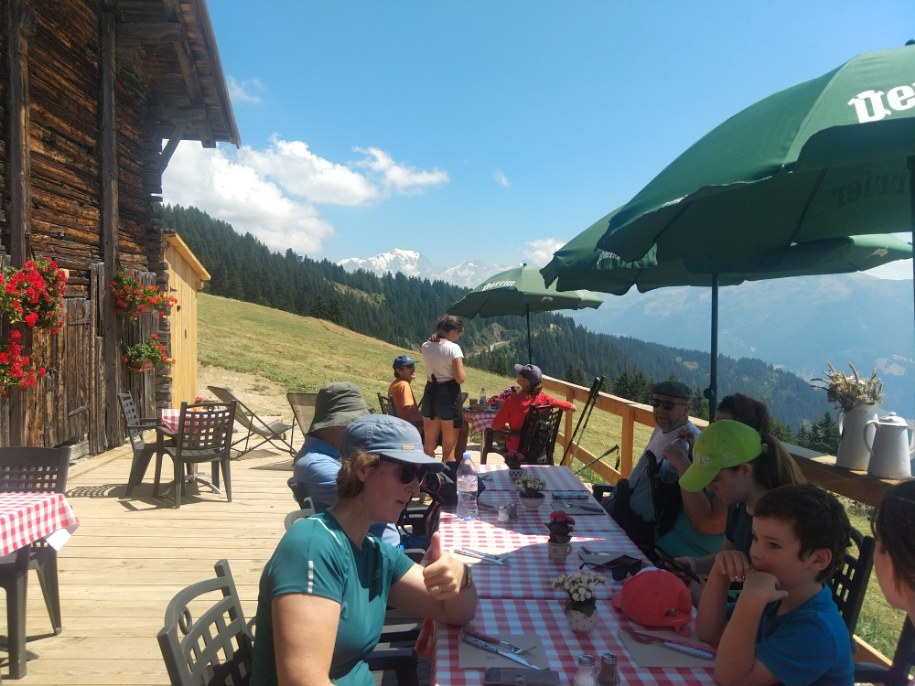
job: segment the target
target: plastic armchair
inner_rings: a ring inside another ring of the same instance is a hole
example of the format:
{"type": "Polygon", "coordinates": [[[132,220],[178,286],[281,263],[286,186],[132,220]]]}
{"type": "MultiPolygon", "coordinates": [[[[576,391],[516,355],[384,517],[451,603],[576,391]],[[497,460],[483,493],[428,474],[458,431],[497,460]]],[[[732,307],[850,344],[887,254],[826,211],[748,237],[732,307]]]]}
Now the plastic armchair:
{"type": "Polygon", "coordinates": [[[299,519],[303,519],[315,514],[316,510],[310,497],[305,497],[302,501],[302,506],[300,509],[289,512],[285,517],[284,522],[284,529],[287,530],[299,519]]]}
{"type": "Polygon", "coordinates": [[[398,416],[395,403],[390,395],[386,395],[379,392],[377,395],[379,402],[381,413],[393,416],[398,416]]]}
{"type": "Polygon", "coordinates": [[[904,620],[899,640],[890,667],[860,662],[855,663],[854,678],[854,683],[882,684],[886,686],[905,686],[910,683],[908,675],[915,664],[915,628],[907,616],[904,620]]]}
{"type": "Polygon", "coordinates": [[[141,483],[151,460],[156,451],[156,442],[146,442],[144,435],[148,431],[156,429],[159,424],[158,418],[140,417],[131,392],[120,392],[118,398],[127,433],[133,449],[133,456],[125,496],[130,497],[135,487],[141,483]]]}
{"type": "Polygon", "coordinates": [[[227,404],[233,402],[237,404],[235,419],[246,430],[246,434],[232,443],[232,447],[239,451],[238,458],[268,443],[294,456],[297,452],[292,442],[294,427],[294,423],[288,423],[278,420],[269,423],[262,419],[250,408],[233,394],[229,389],[211,385],[207,387],[220,401],[227,404]],[[256,436],[261,439],[258,443],[251,445],[252,436],[256,436]],[[286,432],[290,433],[290,440],[285,439],[286,432]],[[244,441],[244,447],[240,448],[236,447],[244,441]]]}
{"type": "MultiPolygon", "coordinates": [[[[21,648],[15,653],[22,656],[21,664],[10,666],[10,674],[14,679],[25,675],[26,603],[28,571],[32,568],[36,571],[54,633],[59,634],[62,630],[62,618],[59,589],[57,551],[42,540],[0,559],[0,586],[7,592],[7,633],[11,644],[18,643],[21,648]]],[[[69,464],[69,452],[62,448],[24,447],[0,447],[0,492],[65,493],[69,464]]]]}
{"type": "Polygon", "coordinates": [[[851,532],[851,537],[857,552],[857,556],[847,551],[840,565],[833,574],[829,581],[831,587],[833,598],[848,629],[850,639],[853,635],[864,599],[873,564],[875,541],[873,537],[865,535],[853,528],[851,532]]]}
{"type": "Polygon", "coordinates": [[[213,484],[207,484],[219,492],[219,475],[221,470],[228,502],[232,501],[230,464],[231,458],[231,435],[236,409],[235,401],[228,404],[210,403],[181,404],[177,430],[173,433],[163,428],[158,429],[156,472],[153,495],[158,496],[163,455],[171,456],[174,467],[175,507],[180,508],[182,494],[186,486],[186,480],[182,476],[182,467],[209,462],[212,466],[213,484]],[[166,445],[164,441],[165,437],[173,438],[173,443],[166,445]]]}
{"type": "Polygon", "coordinates": [[[163,627],[158,633],[157,638],[172,686],[229,685],[235,686],[249,684],[253,655],[253,637],[245,620],[240,600],[227,560],[223,559],[214,564],[216,577],[192,584],[175,595],[166,608],[163,627]],[[201,598],[218,591],[222,595],[206,609],[200,609],[201,598]]]}

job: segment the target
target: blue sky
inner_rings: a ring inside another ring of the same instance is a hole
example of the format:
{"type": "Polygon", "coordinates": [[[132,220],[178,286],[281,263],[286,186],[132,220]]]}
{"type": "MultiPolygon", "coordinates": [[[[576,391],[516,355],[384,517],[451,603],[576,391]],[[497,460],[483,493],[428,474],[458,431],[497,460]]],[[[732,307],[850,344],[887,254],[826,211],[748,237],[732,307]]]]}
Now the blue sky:
{"type": "MultiPolygon", "coordinates": [[[[898,46],[915,36],[915,1],[746,1],[485,0],[355,2],[347,0],[209,0],[209,9],[243,147],[221,146],[215,151],[184,141],[172,159],[164,177],[165,202],[196,206],[283,252],[288,248],[313,258],[367,257],[396,247],[416,249],[440,267],[471,259],[494,264],[545,263],[555,249],[629,198],[696,139],[734,113],[773,92],[826,72],[860,52],[898,46]]],[[[911,265],[900,271],[911,278],[911,265]]]]}

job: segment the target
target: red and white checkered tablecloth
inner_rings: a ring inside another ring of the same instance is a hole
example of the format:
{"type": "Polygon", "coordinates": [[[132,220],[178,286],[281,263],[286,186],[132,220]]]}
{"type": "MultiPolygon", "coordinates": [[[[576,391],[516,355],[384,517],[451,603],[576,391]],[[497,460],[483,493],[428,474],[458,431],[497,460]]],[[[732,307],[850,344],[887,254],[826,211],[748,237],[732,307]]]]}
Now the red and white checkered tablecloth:
{"type": "Polygon", "coordinates": [[[79,524],[79,521],[63,494],[53,493],[0,493],[0,556],[16,551],[44,537],[56,549],[60,549],[79,524]]]}
{"type": "MultiPolygon", "coordinates": [[[[534,512],[524,509],[517,494],[509,491],[491,491],[487,490],[479,497],[478,520],[525,534],[540,534],[545,532],[545,526],[553,509],[558,508],[568,512],[576,520],[575,531],[605,531],[608,527],[617,526],[605,511],[593,513],[589,512],[580,514],[559,505],[559,501],[553,500],[550,494],[546,495],[539,509],[534,512]],[[505,523],[498,523],[498,506],[513,503],[517,504],[518,518],[505,523]]],[[[589,497],[585,502],[590,506],[598,503],[589,497]]]]}
{"type": "Polygon", "coordinates": [[[177,432],[178,424],[180,417],[180,409],[176,408],[166,408],[161,410],[160,421],[163,428],[172,433],[177,432]]]}
{"type": "Polygon", "coordinates": [[[491,426],[493,420],[498,414],[498,410],[464,410],[464,420],[468,426],[468,435],[476,434],[491,426]]]}
{"type": "MultiPolygon", "coordinates": [[[[577,553],[585,546],[592,550],[611,551],[644,559],[643,555],[619,527],[608,517],[603,526],[579,527],[577,521],[572,540],[572,553],[563,561],[550,560],[547,553],[548,531],[539,519],[530,526],[520,519],[503,524],[481,520],[464,521],[449,513],[443,513],[439,527],[439,533],[443,547],[448,550],[464,547],[493,554],[509,553],[506,566],[487,563],[457,555],[473,567],[475,584],[480,597],[500,598],[535,599],[562,597],[562,592],[554,590],[551,585],[554,576],[578,571],[581,561],[577,553]]],[[[607,573],[608,583],[597,587],[597,597],[611,597],[621,588],[622,582],[614,582],[607,573]]]]}
{"type": "MultiPolygon", "coordinates": [[[[481,598],[472,627],[487,634],[534,634],[540,637],[550,669],[559,671],[561,684],[571,684],[576,671],[576,659],[582,652],[596,656],[609,650],[618,656],[620,683],[630,686],[701,686],[714,684],[711,662],[708,668],[641,668],[635,662],[618,635],[620,628],[632,628],[640,630],[644,627],[633,626],[613,608],[608,600],[598,600],[598,624],[589,634],[573,633],[564,614],[564,600],[558,597],[547,601],[535,602],[481,598]]],[[[431,682],[437,686],[474,686],[483,684],[484,669],[462,669],[458,663],[459,629],[438,624],[435,637],[435,657],[431,682]]]]}
{"type": "MultiPolygon", "coordinates": [[[[546,491],[584,491],[588,490],[581,480],[567,467],[552,465],[525,465],[523,469],[525,473],[543,479],[546,483],[546,491]]],[[[504,464],[483,464],[477,466],[478,474],[483,475],[487,490],[509,490],[518,491],[509,475],[509,471],[504,464]]]]}

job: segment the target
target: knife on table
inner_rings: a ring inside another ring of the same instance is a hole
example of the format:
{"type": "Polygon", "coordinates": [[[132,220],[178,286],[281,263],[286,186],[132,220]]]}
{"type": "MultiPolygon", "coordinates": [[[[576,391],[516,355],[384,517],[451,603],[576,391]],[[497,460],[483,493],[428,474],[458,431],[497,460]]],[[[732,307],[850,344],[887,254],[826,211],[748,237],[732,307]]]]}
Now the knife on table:
{"type": "Polygon", "coordinates": [[[541,671],[543,669],[523,658],[510,652],[501,650],[493,645],[468,634],[462,632],[462,640],[472,646],[483,650],[497,654],[507,659],[511,660],[531,669],[541,671]]]}
{"type": "Polygon", "coordinates": [[[633,630],[620,630],[629,635],[638,642],[659,644],[669,649],[699,658],[711,660],[715,658],[715,653],[713,650],[696,645],[657,636],[633,630]]]}
{"type": "Polygon", "coordinates": [[[498,638],[473,630],[466,628],[462,630],[465,634],[488,643],[495,645],[500,645],[510,649],[513,654],[522,654],[531,648],[524,648],[498,638]]]}
{"type": "Polygon", "coordinates": [[[506,562],[501,559],[501,558],[478,551],[466,548],[456,548],[452,551],[458,554],[478,559],[484,562],[506,566],[506,562]]]}
{"type": "Polygon", "coordinates": [[[600,513],[604,512],[604,509],[599,505],[595,504],[593,505],[585,503],[574,503],[566,501],[561,501],[564,506],[570,509],[577,508],[582,510],[591,512],[600,513]]]}

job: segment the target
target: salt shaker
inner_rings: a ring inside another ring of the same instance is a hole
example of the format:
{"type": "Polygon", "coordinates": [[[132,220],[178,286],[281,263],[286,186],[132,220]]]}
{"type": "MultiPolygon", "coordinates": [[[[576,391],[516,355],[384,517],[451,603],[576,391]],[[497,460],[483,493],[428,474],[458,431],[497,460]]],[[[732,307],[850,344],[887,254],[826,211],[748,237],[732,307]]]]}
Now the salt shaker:
{"type": "Polygon", "coordinates": [[[498,506],[497,521],[501,523],[508,522],[509,520],[509,514],[508,507],[505,505],[498,506]]]}
{"type": "Polygon", "coordinates": [[[513,502],[509,503],[507,507],[508,517],[510,520],[514,520],[518,519],[518,514],[517,503],[513,502]]]}
{"type": "Polygon", "coordinates": [[[583,654],[578,657],[578,667],[573,682],[573,686],[597,686],[594,674],[594,657],[588,654],[583,654]]]}
{"type": "Polygon", "coordinates": [[[611,652],[605,652],[601,654],[601,667],[597,679],[597,686],[619,686],[619,681],[617,661],[616,655],[611,652]]]}

